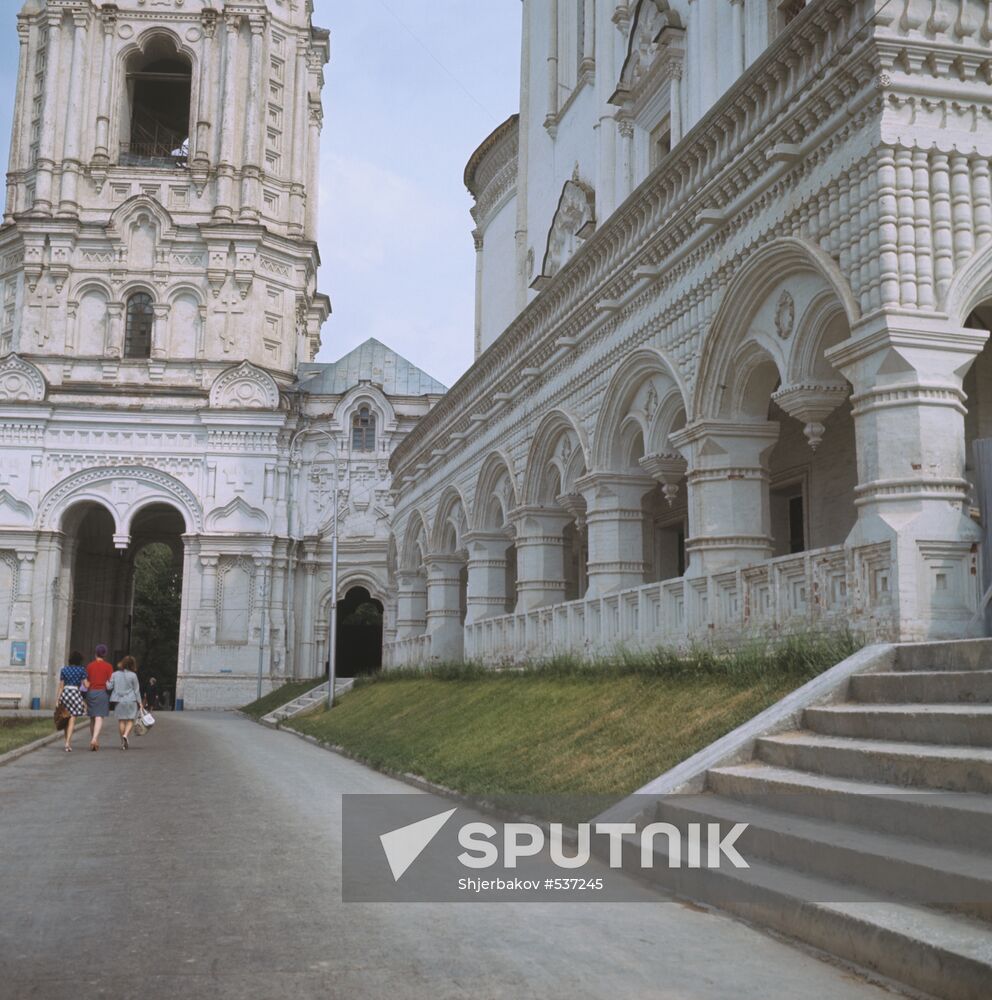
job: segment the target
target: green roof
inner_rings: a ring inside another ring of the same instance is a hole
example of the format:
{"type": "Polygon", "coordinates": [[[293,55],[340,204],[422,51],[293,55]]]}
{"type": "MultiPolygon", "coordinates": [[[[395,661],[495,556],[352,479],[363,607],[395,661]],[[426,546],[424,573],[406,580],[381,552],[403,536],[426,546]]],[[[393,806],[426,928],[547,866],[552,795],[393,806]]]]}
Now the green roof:
{"type": "Polygon", "coordinates": [[[342,395],[361,382],[370,382],[379,387],[387,395],[408,396],[439,395],[448,391],[444,385],[374,338],[371,338],[335,362],[327,364],[311,363],[300,365],[297,386],[304,392],[317,395],[342,395]]]}

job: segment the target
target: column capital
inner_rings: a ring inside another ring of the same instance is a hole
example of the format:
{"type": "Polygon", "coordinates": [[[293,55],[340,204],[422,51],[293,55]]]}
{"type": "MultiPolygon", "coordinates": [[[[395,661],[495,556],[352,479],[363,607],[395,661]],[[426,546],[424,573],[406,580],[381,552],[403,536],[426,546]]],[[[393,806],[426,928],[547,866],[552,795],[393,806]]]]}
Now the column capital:
{"type": "Polygon", "coordinates": [[[687,469],[687,463],[684,457],[676,451],[646,455],[639,460],[639,465],[656,481],[662,485],[662,492],[670,508],[678,494],[681,481],[686,475],[687,469]]]}
{"type": "Polygon", "coordinates": [[[513,509],[510,513],[508,518],[515,530],[518,538],[540,535],[559,535],[572,519],[571,515],[559,507],[547,507],[539,505],[525,505],[513,509]]]}
{"type": "Polygon", "coordinates": [[[784,411],[804,424],[804,432],[811,449],[815,451],[822,440],[825,431],[824,422],[831,413],[847,398],[850,388],[846,381],[825,379],[816,381],[784,386],[771,395],[771,399],[784,411]]]}

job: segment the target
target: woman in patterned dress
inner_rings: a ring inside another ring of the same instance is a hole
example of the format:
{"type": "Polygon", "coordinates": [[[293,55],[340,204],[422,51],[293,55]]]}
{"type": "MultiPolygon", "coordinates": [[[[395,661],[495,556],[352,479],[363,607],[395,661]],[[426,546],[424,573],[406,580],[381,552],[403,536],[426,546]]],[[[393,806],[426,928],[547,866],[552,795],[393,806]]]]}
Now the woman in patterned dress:
{"type": "Polygon", "coordinates": [[[65,752],[72,752],[71,742],[76,720],[87,714],[87,708],[80,688],[86,677],[86,671],[83,665],[83,657],[81,653],[74,651],[70,655],[67,665],[60,670],[57,704],[61,705],[70,713],[65,732],[65,752]]]}

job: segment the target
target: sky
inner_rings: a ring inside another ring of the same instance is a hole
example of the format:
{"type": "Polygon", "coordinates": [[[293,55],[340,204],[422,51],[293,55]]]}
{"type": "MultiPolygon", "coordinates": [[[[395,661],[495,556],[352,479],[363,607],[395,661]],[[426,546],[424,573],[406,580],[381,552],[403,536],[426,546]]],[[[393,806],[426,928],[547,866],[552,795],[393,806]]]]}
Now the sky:
{"type": "MultiPolygon", "coordinates": [[[[462,184],[463,169],[472,152],[492,130],[518,108],[521,0],[378,0],[356,3],[339,0],[315,0],[314,23],[331,30],[331,60],[325,71],[320,203],[320,289],[331,296],[333,314],[324,326],[320,361],[331,361],[374,336],[450,387],[473,360],[475,256],[471,235],[470,198],[462,184]]],[[[6,168],[17,59],[16,13],[22,3],[0,0],[0,163],[6,168]]]]}

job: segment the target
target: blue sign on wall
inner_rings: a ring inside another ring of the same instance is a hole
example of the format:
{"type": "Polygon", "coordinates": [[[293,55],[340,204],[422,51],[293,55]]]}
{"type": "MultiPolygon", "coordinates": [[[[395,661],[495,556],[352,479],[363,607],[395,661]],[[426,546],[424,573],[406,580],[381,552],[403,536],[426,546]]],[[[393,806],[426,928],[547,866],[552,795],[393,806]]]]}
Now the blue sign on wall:
{"type": "Polygon", "coordinates": [[[11,646],[10,664],[13,666],[22,666],[26,665],[27,653],[27,643],[24,641],[12,641],[11,646]]]}

